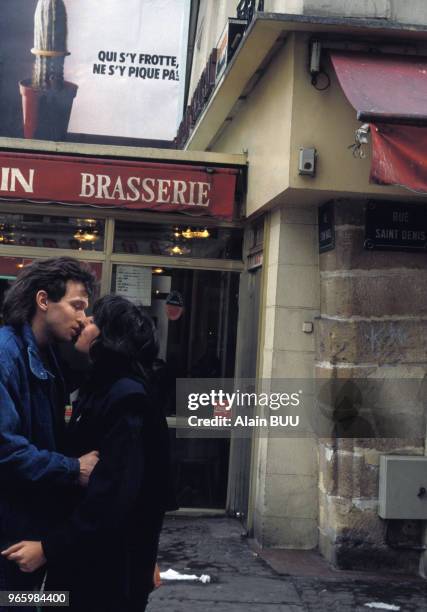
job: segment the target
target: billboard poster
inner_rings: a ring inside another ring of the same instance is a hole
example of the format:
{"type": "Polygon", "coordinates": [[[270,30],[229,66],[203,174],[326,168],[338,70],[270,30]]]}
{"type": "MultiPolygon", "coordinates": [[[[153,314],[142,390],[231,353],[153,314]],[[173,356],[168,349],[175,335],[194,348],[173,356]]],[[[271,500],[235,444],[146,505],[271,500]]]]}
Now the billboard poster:
{"type": "Polygon", "coordinates": [[[2,22],[0,26],[0,135],[55,140],[79,140],[78,135],[85,135],[86,142],[101,137],[171,141],[175,137],[182,114],[190,8],[191,0],[52,0],[2,0],[2,22]]]}

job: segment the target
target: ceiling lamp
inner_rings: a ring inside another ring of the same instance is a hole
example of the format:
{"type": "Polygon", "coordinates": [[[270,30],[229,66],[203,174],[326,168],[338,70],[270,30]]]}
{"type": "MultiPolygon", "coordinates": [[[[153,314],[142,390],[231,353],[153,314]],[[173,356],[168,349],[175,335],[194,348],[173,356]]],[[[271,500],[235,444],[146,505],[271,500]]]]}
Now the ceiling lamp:
{"type": "Polygon", "coordinates": [[[74,235],[74,239],[75,239],[80,242],[94,242],[99,239],[98,231],[89,229],[87,230],[79,229],[74,235]]]}
{"type": "Polygon", "coordinates": [[[191,250],[185,246],[181,246],[176,244],[176,245],[168,247],[166,250],[169,254],[170,255],[185,255],[191,252],[191,250]]]}
{"type": "Polygon", "coordinates": [[[193,230],[189,228],[187,228],[187,229],[181,232],[182,237],[187,238],[185,239],[202,238],[209,238],[210,234],[206,227],[204,230],[193,230]]]}

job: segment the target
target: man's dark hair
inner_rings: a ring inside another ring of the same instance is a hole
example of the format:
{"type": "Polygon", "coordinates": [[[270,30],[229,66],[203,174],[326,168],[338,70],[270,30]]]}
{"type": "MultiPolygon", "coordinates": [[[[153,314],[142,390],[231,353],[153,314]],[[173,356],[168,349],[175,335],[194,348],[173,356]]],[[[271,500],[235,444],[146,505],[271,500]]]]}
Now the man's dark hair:
{"type": "Polygon", "coordinates": [[[6,294],[3,305],[3,319],[5,324],[17,327],[31,321],[36,312],[36,295],[38,291],[44,290],[52,302],[59,302],[66,292],[66,285],[68,281],[73,281],[83,283],[90,298],[93,294],[96,283],[95,278],[86,264],[70,257],[59,257],[35,261],[25,266],[6,294]]]}
{"type": "Polygon", "coordinates": [[[100,330],[100,333],[91,346],[90,353],[91,360],[97,365],[115,362],[127,363],[136,374],[140,371],[139,366],[142,366],[143,370],[150,369],[158,352],[158,342],[156,329],[151,318],[142,307],[131,302],[126,298],[115,295],[106,295],[95,302],[93,309],[93,320],[100,330]]]}

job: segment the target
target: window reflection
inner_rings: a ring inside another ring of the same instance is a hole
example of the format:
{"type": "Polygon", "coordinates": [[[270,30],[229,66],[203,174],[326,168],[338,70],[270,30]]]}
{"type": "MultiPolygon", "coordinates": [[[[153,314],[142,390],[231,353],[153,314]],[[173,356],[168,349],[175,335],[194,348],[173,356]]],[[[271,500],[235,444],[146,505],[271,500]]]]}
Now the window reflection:
{"type": "Polygon", "coordinates": [[[190,225],[185,223],[171,225],[117,221],[116,225],[114,245],[114,251],[120,253],[169,256],[177,258],[182,257],[229,259],[242,259],[242,230],[235,228],[212,228],[202,225],[190,225]]]}
{"type": "Polygon", "coordinates": [[[175,415],[175,379],[187,377],[200,378],[233,377],[237,328],[239,273],[214,271],[122,265],[113,265],[112,291],[145,306],[152,317],[158,330],[160,348],[159,352],[158,375],[162,382],[160,386],[164,393],[163,404],[168,415],[175,415]]]}
{"type": "Polygon", "coordinates": [[[104,247],[104,221],[91,218],[77,218],[61,216],[51,216],[32,214],[13,214],[1,213],[0,218],[0,244],[29,247],[37,247],[57,249],[72,249],[82,251],[102,251],[104,247]]]}

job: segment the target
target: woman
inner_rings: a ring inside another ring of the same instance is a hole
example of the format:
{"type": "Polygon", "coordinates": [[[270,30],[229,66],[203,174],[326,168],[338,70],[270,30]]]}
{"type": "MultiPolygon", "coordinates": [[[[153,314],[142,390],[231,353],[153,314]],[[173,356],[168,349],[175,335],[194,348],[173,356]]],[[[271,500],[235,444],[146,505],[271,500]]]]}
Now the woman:
{"type": "Polygon", "coordinates": [[[67,502],[75,508],[69,519],[51,531],[41,543],[29,542],[19,543],[8,550],[8,558],[16,561],[23,571],[33,571],[47,562],[48,574],[45,590],[69,590],[71,610],[109,612],[144,611],[149,592],[153,589],[153,575],[160,531],[169,496],[169,443],[166,421],[150,390],[149,372],[158,349],[153,322],[140,308],[120,296],[105,296],[94,305],[93,320],[84,329],[76,344],[78,350],[88,353],[92,364],[90,380],[80,391],[80,396],[69,426],[69,454],[77,457],[94,448],[99,450],[100,460],[92,474],[87,491],[76,490],[74,499],[67,502]]]}

